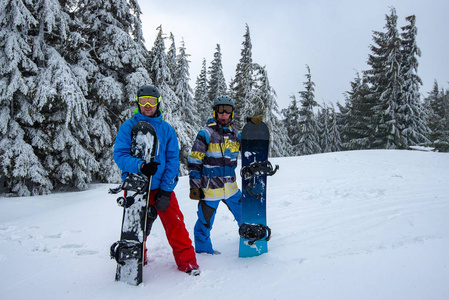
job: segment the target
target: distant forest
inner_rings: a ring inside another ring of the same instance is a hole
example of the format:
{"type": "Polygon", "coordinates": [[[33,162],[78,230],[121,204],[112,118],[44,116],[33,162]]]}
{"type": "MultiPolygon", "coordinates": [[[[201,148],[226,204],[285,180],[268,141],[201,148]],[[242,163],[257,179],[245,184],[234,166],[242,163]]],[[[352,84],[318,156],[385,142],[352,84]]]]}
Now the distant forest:
{"type": "Polygon", "coordinates": [[[407,149],[412,146],[429,146],[438,151],[449,151],[449,91],[439,87],[437,81],[426,98],[421,99],[420,88],[422,83],[418,73],[418,62],[421,52],[416,42],[417,30],[415,16],[407,16],[407,26],[398,28],[396,10],[391,8],[382,31],[373,31],[373,40],[367,60],[369,69],[357,74],[351,84],[351,90],[346,92],[345,103],[335,106],[317,103],[314,96],[315,86],[310,68],[306,66],[303,86],[298,95],[292,95],[290,105],[281,111],[278,106],[275,91],[270,84],[267,69],[252,59],[252,47],[249,25],[244,30],[241,54],[233,79],[228,82],[223,75],[220,45],[216,46],[214,58],[208,66],[204,59],[201,71],[192,87],[190,82],[188,53],[183,41],[176,48],[174,34],[166,35],[161,26],[157,28],[157,36],[151,49],[147,49],[143,42],[140,7],[137,0],[73,1],[14,0],[5,2],[0,13],[0,167],[1,194],[5,196],[23,196],[43,194],[70,189],[86,189],[91,182],[121,182],[120,173],[112,157],[115,136],[121,124],[133,115],[136,104],[136,91],[141,85],[152,84],[160,89],[162,96],[161,108],[164,117],[176,130],[180,146],[181,174],[186,175],[187,158],[197,132],[212,115],[211,105],[218,95],[227,95],[235,99],[236,107],[233,126],[241,130],[247,116],[261,116],[270,128],[272,138],[270,155],[275,157],[304,155],[335,151],[373,149],[407,149]]]}

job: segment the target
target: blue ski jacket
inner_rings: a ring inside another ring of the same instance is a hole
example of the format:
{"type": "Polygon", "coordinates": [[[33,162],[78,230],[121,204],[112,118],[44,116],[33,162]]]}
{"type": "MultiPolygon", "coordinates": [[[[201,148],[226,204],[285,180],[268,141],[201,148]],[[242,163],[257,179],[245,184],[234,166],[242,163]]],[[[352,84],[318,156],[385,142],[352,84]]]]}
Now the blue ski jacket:
{"type": "Polygon", "coordinates": [[[175,131],[171,125],[162,119],[162,115],[159,110],[157,117],[148,117],[138,112],[133,117],[122,124],[117,134],[114,147],[113,155],[116,163],[122,172],[122,179],[126,178],[127,173],[134,173],[141,174],[140,168],[144,160],[131,156],[131,132],[134,125],[140,121],[145,121],[151,124],[154,128],[157,134],[157,143],[155,161],[160,163],[156,172],[152,177],[150,190],[154,190],[159,188],[166,191],[173,191],[177,184],[179,175],[179,149],[178,140],[175,131]]]}

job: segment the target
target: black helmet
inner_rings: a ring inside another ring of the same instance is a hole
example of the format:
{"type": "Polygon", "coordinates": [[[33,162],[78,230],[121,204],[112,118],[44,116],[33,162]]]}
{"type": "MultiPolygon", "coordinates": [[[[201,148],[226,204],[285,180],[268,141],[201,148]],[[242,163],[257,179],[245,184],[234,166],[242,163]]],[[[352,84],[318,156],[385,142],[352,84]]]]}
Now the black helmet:
{"type": "Polygon", "coordinates": [[[224,95],[217,97],[214,101],[213,108],[215,109],[216,106],[221,105],[229,105],[235,108],[234,101],[229,96],[224,95]]]}
{"type": "Polygon", "coordinates": [[[218,119],[218,106],[223,105],[232,107],[232,112],[229,119],[229,123],[227,124],[220,124],[223,125],[229,125],[231,124],[234,117],[234,111],[235,107],[233,99],[231,97],[224,95],[220,96],[218,96],[214,101],[213,107],[214,113],[214,119],[218,122],[216,123],[220,123],[220,121],[218,119]]]}
{"type": "Polygon", "coordinates": [[[156,98],[160,98],[160,93],[158,89],[155,86],[151,85],[145,85],[141,87],[140,87],[137,92],[137,97],[148,96],[154,97],[156,98]]]}

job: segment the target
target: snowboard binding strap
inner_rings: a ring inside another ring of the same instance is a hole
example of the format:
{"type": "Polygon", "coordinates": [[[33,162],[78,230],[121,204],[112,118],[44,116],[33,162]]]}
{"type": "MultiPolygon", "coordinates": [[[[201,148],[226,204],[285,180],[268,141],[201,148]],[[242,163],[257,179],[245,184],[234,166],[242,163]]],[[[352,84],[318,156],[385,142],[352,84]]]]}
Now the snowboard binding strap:
{"type": "Polygon", "coordinates": [[[116,194],[122,191],[122,190],[127,191],[132,191],[137,193],[135,194],[145,194],[148,190],[149,180],[145,177],[139,174],[131,173],[130,172],[121,185],[117,186],[119,187],[109,189],[109,193],[112,194],[116,194]]]}
{"type": "Polygon", "coordinates": [[[130,241],[122,240],[118,241],[111,245],[110,252],[111,259],[115,259],[119,265],[125,265],[125,261],[132,259],[138,259],[142,257],[142,252],[143,244],[135,241],[130,241]]]}
{"type": "Polygon", "coordinates": [[[279,168],[279,165],[275,165],[274,169],[272,165],[268,160],[261,162],[254,162],[246,166],[241,169],[241,177],[247,182],[246,187],[247,192],[253,197],[260,198],[262,194],[255,194],[252,190],[252,186],[250,180],[256,177],[263,176],[271,176],[275,174],[279,168]]]}
{"type": "Polygon", "coordinates": [[[252,224],[244,223],[240,226],[239,230],[239,234],[241,237],[249,240],[248,244],[253,245],[256,241],[264,239],[264,240],[269,241],[271,237],[271,230],[268,226],[261,224],[252,224]]]}
{"type": "Polygon", "coordinates": [[[131,206],[135,201],[135,198],[133,196],[130,196],[126,197],[121,197],[117,198],[117,204],[121,207],[127,208],[131,206]]]}
{"type": "Polygon", "coordinates": [[[144,194],[148,192],[149,180],[145,177],[141,175],[133,173],[129,173],[123,183],[117,187],[109,189],[109,194],[117,194],[122,191],[130,191],[135,193],[131,196],[121,197],[117,198],[117,204],[122,207],[127,208],[131,206],[135,201],[135,197],[140,194],[144,194]]]}

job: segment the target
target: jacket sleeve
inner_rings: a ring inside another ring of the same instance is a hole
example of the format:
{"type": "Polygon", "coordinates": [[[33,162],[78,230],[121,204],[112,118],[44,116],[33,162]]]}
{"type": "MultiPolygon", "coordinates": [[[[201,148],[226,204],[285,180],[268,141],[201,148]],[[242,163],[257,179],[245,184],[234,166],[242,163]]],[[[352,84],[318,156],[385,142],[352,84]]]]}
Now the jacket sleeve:
{"type": "Polygon", "coordinates": [[[167,142],[165,150],[165,161],[164,172],[161,178],[160,189],[167,191],[173,191],[177,184],[179,177],[179,146],[177,136],[175,130],[169,124],[167,135],[167,142]]]}
{"type": "Polygon", "coordinates": [[[207,132],[203,128],[198,134],[196,138],[190,154],[188,158],[189,180],[190,188],[201,188],[201,180],[203,164],[203,161],[207,151],[209,140],[209,136],[207,132]]]}
{"type": "Polygon", "coordinates": [[[113,156],[117,166],[121,169],[122,173],[128,172],[129,173],[134,173],[141,174],[140,168],[144,160],[136,158],[131,155],[131,138],[132,124],[129,122],[124,122],[120,128],[117,134],[114,146],[113,156]]]}

